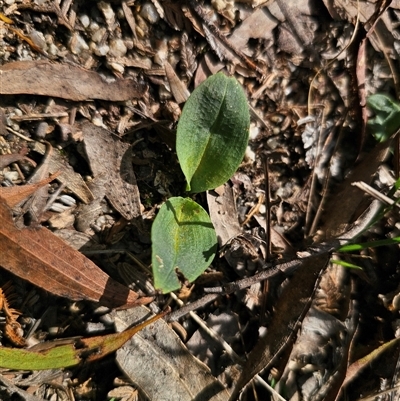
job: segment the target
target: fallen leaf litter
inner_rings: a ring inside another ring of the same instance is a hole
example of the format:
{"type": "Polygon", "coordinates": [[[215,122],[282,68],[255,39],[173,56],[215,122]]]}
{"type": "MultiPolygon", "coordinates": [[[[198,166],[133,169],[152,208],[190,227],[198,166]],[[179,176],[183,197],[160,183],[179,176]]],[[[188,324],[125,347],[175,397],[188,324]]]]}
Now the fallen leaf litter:
{"type": "MultiPolygon", "coordinates": [[[[367,116],[358,107],[369,93],[392,91],[389,66],[383,62],[383,52],[392,63],[398,45],[395,32],[398,15],[396,5],[378,10],[362,2],[360,8],[339,2],[317,6],[308,2],[289,4],[279,0],[271,2],[251,1],[185,2],[185,8],[176,2],[123,1],[119,4],[103,1],[93,8],[73,2],[0,2],[2,12],[0,86],[1,99],[0,146],[2,153],[2,188],[23,183],[34,171],[34,163],[41,163],[46,146],[37,140],[48,139],[54,148],[47,166],[49,174],[62,172],[46,191],[71,195],[78,204],[77,212],[56,223],[50,223],[55,212],[44,210],[38,220],[51,226],[75,243],[91,240],[95,244],[127,250],[147,263],[149,259],[149,228],[155,213],[167,194],[178,194],[184,183],[174,155],[174,126],[179,115],[179,106],[187,97],[189,91],[207,76],[224,68],[241,80],[253,108],[252,141],[241,169],[232,179],[232,188],[237,197],[237,213],[227,231],[238,232],[238,220],[245,221],[246,215],[264,192],[262,152],[269,154],[271,172],[272,216],[277,231],[274,256],[281,257],[281,248],[290,249],[281,238],[289,238],[294,249],[304,248],[304,220],[307,229],[323,227],[322,236],[339,227],[343,233],[350,216],[330,220],[321,208],[322,222],[309,225],[304,213],[313,214],[307,194],[323,185],[328,173],[338,181],[352,166],[365,136],[341,146],[340,140],[354,134],[367,116]],[[371,30],[370,45],[360,53],[349,47],[337,60],[337,55],[351,40],[358,12],[362,29],[370,30],[376,17],[381,16],[377,37],[371,30]],[[318,71],[333,60],[332,68],[319,74],[313,82],[311,108],[307,111],[308,85],[318,71]],[[113,241],[107,234],[117,222],[121,227],[113,241]],[[379,41],[379,34],[391,39],[383,50],[379,41]],[[27,144],[12,131],[36,141],[27,144]],[[307,180],[314,163],[316,181],[307,180]],[[357,94],[356,79],[365,86],[357,94]],[[15,29],[6,29],[10,18],[15,29]]],[[[36,336],[50,337],[50,325],[69,336],[82,335],[90,325],[98,324],[105,333],[111,327],[105,316],[78,302],[75,306],[45,294],[4,272],[3,284],[12,277],[19,300],[14,307],[22,312],[18,322],[28,317],[43,320],[36,336]],[[36,303],[28,304],[28,290],[40,295],[36,303]],[[74,306],[77,312],[67,312],[74,306]]],[[[315,333],[313,327],[323,314],[311,310],[304,323],[304,340],[295,346],[289,364],[281,368],[283,386],[290,393],[323,397],[335,386],[327,379],[331,360],[314,353],[314,376],[300,360],[308,355],[305,345],[315,333]],[[313,378],[322,371],[325,388],[319,390],[313,378]],[[300,377],[307,385],[295,387],[293,377],[300,377]]],[[[317,289],[316,306],[332,316],[333,336],[349,336],[338,341],[341,375],[356,312],[348,297],[336,299],[333,283],[341,290],[347,287],[348,278],[331,272],[332,280],[317,289]],[[343,329],[344,318],[349,326],[343,329]]],[[[241,353],[252,350],[258,333],[257,312],[243,307],[240,293],[229,300],[214,301],[203,314],[223,313],[243,326],[244,346],[239,339],[239,333],[230,340],[241,353]]],[[[113,385],[104,386],[96,377],[99,369],[70,380],[60,372],[66,391],[39,382],[38,397],[68,399],[68,391],[93,399],[96,392],[104,398],[113,385]]],[[[375,297],[385,299],[383,309],[376,312],[381,320],[370,345],[387,340],[390,335],[380,338],[378,332],[393,333],[394,317],[388,314],[397,290],[397,273],[392,268],[390,280],[373,271],[368,271],[370,281],[380,283],[371,289],[363,283],[375,297]]],[[[229,281],[252,273],[253,266],[262,265],[263,249],[251,241],[240,241],[240,235],[234,246],[248,245],[250,262],[234,273],[220,260],[213,262],[229,281]]],[[[238,378],[238,368],[220,354],[215,372],[227,386],[238,378]]],[[[27,228],[16,231],[7,208],[2,206],[2,243],[25,235],[27,228]]],[[[119,269],[125,258],[119,253],[97,262],[114,277],[113,264],[119,269]]],[[[358,307],[365,321],[373,317],[368,311],[378,307],[369,298],[358,307]]],[[[344,183],[340,210],[349,212],[353,195],[345,200],[349,184],[344,183]]],[[[370,154],[374,162],[367,166],[376,171],[387,148],[370,154]]],[[[245,225],[245,230],[260,229],[257,223],[264,217],[261,213],[245,225]]],[[[192,322],[182,319],[182,325],[190,337],[197,331],[192,322]]],[[[271,306],[276,304],[275,288],[264,295],[271,306]]],[[[216,213],[233,213],[231,206],[215,207],[216,213]]],[[[188,297],[195,302],[201,296],[196,286],[188,297]]],[[[50,234],[43,235],[59,249],[63,247],[50,234]]],[[[329,214],[339,206],[327,203],[324,209],[329,214]]],[[[3,264],[11,261],[14,256],[3,252],[3,264]]],[[[326,338],[321,335],[321,349],[329,349],[326,338]]],[[[270,305],[267,320],[275,325],[270,305]]],[[[225,253],[232,264],[238,265],[230,256],[234,248],[225,253]]],[[[395,262],[394,256],[383,264],[392,267],[395,262]]],[[[2,397],[7,400],[8,392],[2,389],[2,397]]],[[[47,233],[42,226],[35,233],[47,233]]],[[[19,323],[25,331],[30,325],[19,323]]],[[[202,350],[192,349],[200,357],[202,350]]]]}

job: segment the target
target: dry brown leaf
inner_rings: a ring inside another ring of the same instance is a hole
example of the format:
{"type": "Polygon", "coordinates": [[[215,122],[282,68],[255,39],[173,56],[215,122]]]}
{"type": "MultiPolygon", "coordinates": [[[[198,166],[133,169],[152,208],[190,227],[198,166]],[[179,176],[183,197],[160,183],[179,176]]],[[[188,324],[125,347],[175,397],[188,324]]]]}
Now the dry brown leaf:
{"type": "Polygon", "coordinates": [[[216,190],[207,191],[207,201],[209,208],[210,217],[217,234],[220,247],[224,246],[231,239],[242,233],[238,218],[233,190],[229,184],[225,182],[225,184],[215,189],[216,190]]]}
{"type": "Polygon", "coordinates": [[[42,60],[37,61],[19,61],[6,64],[0,67],[0,78],[2,83],[0,90],[1,95],[29,94],[56,97],[77,101],[81,101],[91,99],[100,99],[110,101],[124,101],[142,97],[146,88],[142,85],[131,79],[122,79],[108,82],[100,76],[97,72],[85,70],[85,69],[67,64],[53,63],[42,60]]]}
{"type": "Polygon", "coordinates": [[[246,48],[250,38],[257,39],[261,39],[267,42],[273,40],[274,34],[274,30],[278,24],[278,20],[272,15],[261,8],[251,13],[234,31],[229,40],[238,48],[248,51],[246,48]]]}
{"type": "Polygon", "coordinates": [[[190,80],[195,72],[198,66],[194,49],[193,43],[189,39],[188,35],[184,31],[181,38],[181,61],[182,67],[185,72],[185,74],[188,78],[190,80]]]}
{"type": "MultiPolygon", "coordinates": [[[[59,151],[55,149],[52,153],[51,157],[49,161],[49,169],[50,173],[60,172],[59,176],[57,176],[57,180],[63,184],[74,194],[81,200],[86,204],[90,203],[93,199],[93,195],[83,179],[80,174],[76,173],[65,158],[59,151]]],[[[32,150],[33,150],[43,155],[45,154],[45,145],[39,142],[35,142],[32,150]]]]}
{"type": "Polygon", "coordinates": [[[391,141],[387,141],[379,144],[358,164],[340,185],[336,189],[334,194],[328,199],[324,208],[323,223],[319,225],[319,230],[317,235],[314,239],[315,242],[322,242],[327,239],[338,236],[346,231],[351,223],[369,206],[370,202],[362,191],[352,185],[353,182],[360,181],[371,183],[372,178],[377,172],[379,167],[388,156],[391,141]]]}
{"type": "Polygon", "coordinates": [[[248,356],[247,361],[231,395],[230,401],[237,400],[240,392],[247,383],[254,378],[254,376],[263,370],[271,367],[286,346],[292,344],[300,323],[307,313],[310,306],[312,297],[318,284],[321,273],[327,266],[329,259],[329,254],[321,254],[305,259],[303,266],[295,272],[292,278],[283,291],[276,306],[273,319],[265,336],[259,340],[248,356]]]}
{"type": "Polygon", "coordinates": [[[190,94],[190,93],[182,81],[178,77],[170,63],[169,63],[165,59],[164,66],[167,78],[169,82],[170,89],[177,103],[180,104],[186,102],[190,94]]]}
{"type": "Polygon", "coordinates": [[[128,7],[127,1],[122,1],[122,3],[121,3],[124,14],[129,26],[131,29],[133,36],[136,42],[138,40],[136,32],[136,24],[134,16],[132,11],[129,6],[128,7]]]}
{"type": "MultiPolygon", "coordinates": [[[[126,375],[144,392],[151,401],[189,401],[196,400],[219,401],[226,401],[229,396],[228,392],[218,380],[213,377],[207,367],[190,353],[175,333],[164,320],[160,319],[151,326],[145,328],[139,332],[123,347],[117,351],[117,362],[126,375]]],[[[122,331],[136,322],[142,321],[150,312],[146,307],[116,312],[116,321],[117,331],[122,331]]]]}
{"type": "Polygon", "coordinates": [[[303,321],[297,339],[282,375],[277,385],[279,390],[285,388],[285,397],[289,400],[305,398],[311,398],[315,401],[326,401],[334,399],[343,380],[347,366],[349,345],[351,339],[354,333],[355,322],[358,317],[353,308],[353,304],[350,299],[349,271],[342,266],[331,264],[324,273],[310,309],[303,321]],[[306,369],[310,365],[314,366],[312,370],[306,369]],[[313,380],[319,376],[321,380],[313,380]]]}
{"type": "Polygon", "coordinates": [[[122,142],[116,136],[104,129],[96,126],[89,122],[85,122],[80,125],[83,134],[85,151],[87,155],[92,172],[95,177],[103,176],[105,179],[106,197],[112,205],[125,219],[130,220],[140,215],[140,196],[132,166],[132,154],[130,145],[122,142]]]}
{"type": "Polygon", "coordinates": [[[342,390],[354,380],[361,372],[364,369],[382,355],[393,347],[397,345],[400,339],[399,338],[395,338],[383,344],[376,348],[371,352],[369,354],[354,362],[348,367],[345,378],[342,385],[342,390]]]}
{"type": "Polygon", "coordinates": [[[83,233],[90,229],[90,228],[102,212],[101,203],[105,196],[106,192],[105,186],[106,178],[103,176],[98,176],[88,183],[89,188],[94,197],[94,200],[88,204],[85,205],[81,204],[76,212],[76,221],[75,225],[77,229],[83,233]]]}
{"type": "Polygon", "coordinates": [[[110,307],[116,307],[128,304],[133,306],[149,302],[149,298],[139,298],[138,294],[112,279],[90,260],[70,247],[50,231],[43,227],[27,228],[19,229],[15,227],[10,210],[6,207],[6,200],[0,195],[0,264],[3,268],[20,277],[56,295],[75,300],[87,300],[97,302],[110,307]]]}
{"type": "MultiPolygon", "coordinates": [[[[39,222],[42,215],[47,202],[49,196],[48,191],[48,185],[41,185],[24,204],[22,209],[22,213],[28,213],[31,222],[39,222]]],[[[32,184],[37,183],[48,177],[49,173],[49,162],[53,153],[53,149],[50,143],[46,142],[47,149],[45,155],[42,160],[40,164],[29,178],[27,182],[28,184],[32,184]]]]}
{"type": "MultiPolygon", "coordinates": [[[[216,190],[207,191],[207,202],[208,204],[210,217],[215,229],[220,247],[225,246],[228,242],[242,233],[238,218],[233,190],[229,184],[225,182],[225,184],[215,189],[216,190]]],[[[230,248],[229,250],[228,248],[224,255],[230,266],[235,267],[237,263],[237,259],[232,256],[230,248]]]]}
{"type": "Polygon", "coordinates": [[[62,173],[57,172],[56,173],[45,179],[37,183],[20,186],[6,187],[0,187],[0,198],[4,204],[11,208],[15,207],[17,205],[31,195],[37,190],[52,181],[56,178],[62,173]]]}

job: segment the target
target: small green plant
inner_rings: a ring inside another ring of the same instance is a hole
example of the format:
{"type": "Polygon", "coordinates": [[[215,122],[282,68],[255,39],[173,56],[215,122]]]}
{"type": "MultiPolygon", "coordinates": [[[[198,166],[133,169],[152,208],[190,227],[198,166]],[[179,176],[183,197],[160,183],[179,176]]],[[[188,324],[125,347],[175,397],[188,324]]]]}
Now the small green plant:
{"type": "MultiPolygon", "coordinates": [[[[367,101],[367,105],[375,115],[367,120],[367,126],[369,131],[378,142],[385,142],[400,129],[400,103],[392,100],[389,96],[382,94],[375,94],[368,97],[367,101]]],[[[342,253],[357,252],[368,249],[382,246],[395,245],[400,244],[400,237],[394,237],[381,240],[377,240],[361,243],[350,243],[340,247],[337,251],[342,253]]],[[[382,205],[379,212],[369,223],[365,231],[372,227],[377,221],[381,220],[388,210],[392,209],[394,205],[399,203],[400,199],[393,199],[394,203],[386,207],[382,205]]],[[[342,260],[331,260],[331,262],[348,268],[359,269],[363,269],[359,266],[342,260]]],[[[387,197],[391,198],[400,187],[400,179],[397,180],[389,192],[387,197]]]]}
{"type": "MultiPolygon", "coordinates": [[[[186,190],[192,193],[197,193],[218,187],[227,181],[237,169],[242,160],[248,143],[250,118],[246,95],[238,82],[233,78],[229,78],[220,72],[209,78],[196,88],[185,104],[178,124],[176,144],[177,155],[187,182],[186,190]]],[[[161,208],[153,223],[151,232],[152,246],[152,265],[155,287],[165,293],[179,289],[180,283],[177,276],[178,271],[191,282],[204,272],[214,258],[217,247],[217,239],[213,225],[206,211],[190,198],[172,197],[161,208]]]]}
{"type": "Polygon", "coordinates": [[[379,143],[385,141],[400,128],[400,104],[392,100],[389,96],[381,94],[374,94],[367,98],[367,105],[375,114],[374,118],[370,118],[368,121],[367,126],[371,133],[379,143]]]}

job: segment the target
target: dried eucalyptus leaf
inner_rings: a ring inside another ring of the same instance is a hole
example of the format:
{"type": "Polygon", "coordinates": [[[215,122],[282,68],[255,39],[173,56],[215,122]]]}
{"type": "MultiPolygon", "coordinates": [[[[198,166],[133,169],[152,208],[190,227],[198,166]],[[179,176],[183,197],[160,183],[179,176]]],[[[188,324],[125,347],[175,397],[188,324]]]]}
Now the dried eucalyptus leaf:
{"type": "Polygon", "coordinates": [[[109,82],[102,78],[101,75],[94,71],[89,71],[83,68],[68,64],[49,62],[45,60],[27,61],[12,62],[1,66],[0,71],[2,78],[2,84],[0,87],[0,94],[5,95],[22,94],[45,95],[43,96],[58,97],[78,101],[93,99],[101,99],[111,101],[122,101],[142,97],[146,87],[130,79],[121,79],[109,82]]]}
{"type": "MultiPolygon", "coordinates": [[[[135,335],[127,344],[117,351],[116,359],[121,369],[133,382],[140,390],[144,392],[151,401],[189,401],[196,400],[219,401],[227,401],[229,393],[218,380],[213,377],[206,366],[196,358],[192,356],[176,334],[165,321],[160,319],[152,325],[145,328],[135,335]]],[[[147,308],[140,307],[132,309],[117,311],[115,320],[117,331],[121,331],[149,316],[150,312],[147,308]]]]}

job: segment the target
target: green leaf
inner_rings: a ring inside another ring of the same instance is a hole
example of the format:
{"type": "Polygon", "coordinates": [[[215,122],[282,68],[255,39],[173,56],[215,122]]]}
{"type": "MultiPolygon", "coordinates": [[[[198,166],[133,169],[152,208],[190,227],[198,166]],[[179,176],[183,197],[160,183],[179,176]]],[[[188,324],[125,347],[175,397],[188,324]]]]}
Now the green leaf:
{"type": "Polygon", "coordinates": [[[376,94],[368,97],[367,102],[368,107],[375,113],[375,117],[368,120],[368,124],[367,125],[371,133],[380,143],[385,141],[400,128],[400,107],[399,103],[395,102],[388,96],[380,94],[376,94]]]}
{"type": "Polygon", "coordinates": [[[199,205],[191,199],[178,197],[172,197],[161,208],[153,223],[151,232],[152,246],[152,265],[155,287],[165,293],[180,289],[180,283],[175,272],[179,270],[191,283],[207,268],[214,258],[217,247],[217,240],[214,228],[206,211],[199,205]]]}
{"type": "Polygon", "coordinates": [[[400,243],[400,237],[394,237],[392,238],[367,242],[355,244],[348,244],[343,246],[338,249],[339,252],[349,252],[358,251],[370,248],[375,248],[381,246],[387,246],[396,244],[396,245],[400,243]]]}
{"type": "Polygon", "coordinates": [[[333,258],[330,262],[334,264],[343,266],[343,267],[360,270],[363,270],[362,267],[359,266],[345,261],[339,260],[333,260],[333,258]]]}
{"type": "Polygon", "coordinates": [[[163,312],[135,326],[130,328],[120,333],[115,333],[107,335],[80,339],[67,339],[52,341],[39,344],[40,350],[35,350],[34,347],[28,350],[4,347],[0,347],[0,368],[20,370],[37,370],[54,369],[73,366],[85,361],[90,362],[100,359],[122,347],[133,335],[158,319],[166,315],[167,312],[163,312]]]}
{"type": "Polygon", "coordinates": [[[177,128],[176,148],[179,161],[187,182],[187,190],[197,193],[220,186],[228,180],[237,169],[243,158],[248,143],[250,119],[249,110],[245,93],[235,78],[228,78],[222,73],[218,73],[210,77],[195,89],[184,106],[177,128]]]}

